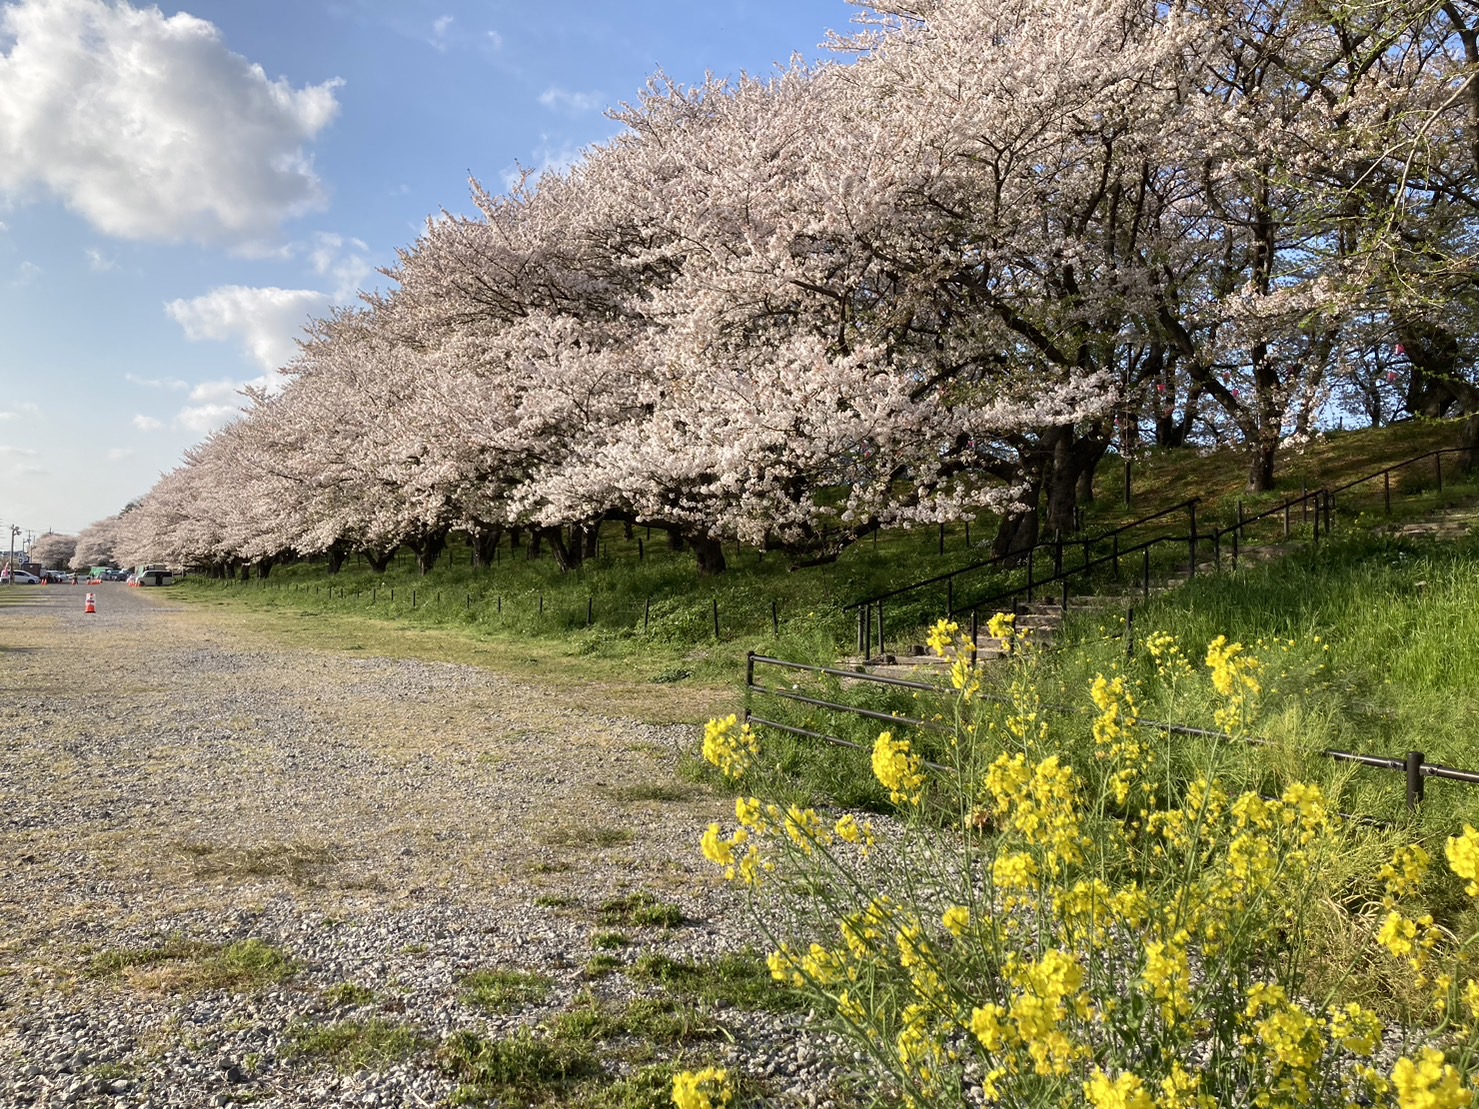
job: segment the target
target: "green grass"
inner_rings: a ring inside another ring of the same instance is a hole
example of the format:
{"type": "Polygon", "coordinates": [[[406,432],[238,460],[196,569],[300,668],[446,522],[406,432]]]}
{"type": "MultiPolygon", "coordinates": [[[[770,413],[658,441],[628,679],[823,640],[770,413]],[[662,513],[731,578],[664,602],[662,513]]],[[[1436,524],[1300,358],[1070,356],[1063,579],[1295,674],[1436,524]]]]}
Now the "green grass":
{"type": "Polygon", "coordinates": [[[651,894],[644,892],[638,892],[607,901],[599,907],[599,914],[602,920],[608,924],[670,928],[678,927],[686,921],[684,915],[678,906],[663,902],[651,894]]]}
{"type": "Polygon", "coordinates": [[[362,1069],[376,1071],[407,1061],[427,1050],[432,1043],[421,1031],[409,1025],[392,1023],[377,1017],[366,1021],[351,1020],[322,1025],[300,1024],[289,1029],[286,1039],[286,1053],[291,1057],[315,1060],[344,1072],[354,1072],[362,1069]]]}
{"type": "Polygon", "coordinates": [[[461,994],[465,1003],[484,1013],[507,1013],[541,1002],[548,996],[552,983],[548,977],[530,972],[501,969],[491,969],[469,973],[461,980],[461,994]]]}
{"type": "Polygon", "coordinates": [[[273,946],[254,938],[223,946],[196,941],[174,934],[155,947],[114,950],[100,953],[92,958],[89,969],[95,977],[115,976],[124,978],[137,988],[152,992],[191,993],[203,990],[228,990],[236,992],[253,992],[284,981],[294,976],[299,968],[288,956],[273,946]]]}
{"type": "Polygon", "coordinates": [[[762,957],[752,949],[740,953],[725,955],[710,963],[693,963],[654,953],[645,954],[631,969],[630,974],[635,979],[659,985],[669,992],[710,1004],[720,1003],[740,1009],[785,1012],[803,1007],[800,997],[789,991],[777,989],[771,974],[762,957]]]}

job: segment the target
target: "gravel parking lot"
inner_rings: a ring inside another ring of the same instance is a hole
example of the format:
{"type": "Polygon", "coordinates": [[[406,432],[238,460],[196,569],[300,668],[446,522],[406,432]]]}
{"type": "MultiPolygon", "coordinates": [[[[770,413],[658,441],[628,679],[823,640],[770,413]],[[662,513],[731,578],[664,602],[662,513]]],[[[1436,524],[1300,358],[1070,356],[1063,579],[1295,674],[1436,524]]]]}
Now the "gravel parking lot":
{"type": "MultiPolygon", "coordinates": [[[[458,1087],[436,1050],[460,1029],[492,1041],[582,1004],[617,1004],[657,988],[628,971],[648,954],[701,964],[754,943],[738,898],[697,854],[703,827],[732,814],[732,802],[677,775],[681,753],[697,750],[696,729],[635,724],[472,667],[269,647],[206,610],[184,607],[170,592],[97,585],[98,613],[83,614],[84,586],[31,587],[0,615],[0,1105],[437,1105],[458,1087]],[[386,1061],[303,1048],[315,1028],[402,1028],[422,1046],[386,1061]],[[467,975],[482,970],[523,970],[549,978],[548,995],[498,1015],[468,1001],[467,975]],[[676,927],[612,916],[612,901],[681,908],[676,927]],[[604,952],[613,972],[592,974],[593,940],[617,928],[625,942],[604,952]]],[[[727,1063],[753,1075],[776,1105],[827,1105],[830,1078],[799,1016],[747,1014],[724,1036],[673,1047],[686,1061],[727,1063]]],[[[612,1081],[631,1067],[618,1056],[609,1064],[612,1081]]]]}

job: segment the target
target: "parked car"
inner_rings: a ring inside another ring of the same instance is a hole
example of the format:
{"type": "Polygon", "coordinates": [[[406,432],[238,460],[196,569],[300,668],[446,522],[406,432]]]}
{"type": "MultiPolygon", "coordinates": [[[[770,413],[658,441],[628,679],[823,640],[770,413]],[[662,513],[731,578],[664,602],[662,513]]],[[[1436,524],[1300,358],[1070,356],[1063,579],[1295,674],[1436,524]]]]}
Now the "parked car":
{"type": "Polygon", "coordinates": [[[141,586],[165,586],[172,585],[174,581],[173,575],[169,570],[153,568],[137,572],[134,584],[141,586]]]}
{"type": "Polygon", "coordinates": [[[21,584],[40,584],[41,580],[38,576],[21,570],[15,570],[8,573],[0,572],[0,583],[21,584]]]}

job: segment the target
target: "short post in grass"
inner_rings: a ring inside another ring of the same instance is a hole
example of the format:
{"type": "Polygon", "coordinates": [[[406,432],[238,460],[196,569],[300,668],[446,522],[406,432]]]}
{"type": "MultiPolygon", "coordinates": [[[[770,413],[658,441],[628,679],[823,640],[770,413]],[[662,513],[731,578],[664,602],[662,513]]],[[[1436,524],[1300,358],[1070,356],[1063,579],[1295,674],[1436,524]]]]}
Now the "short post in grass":
{"type": "Polygon", "coordinates": [[[413,588],[412,592],[411,605],[413,611],[417,606],[417,590],[413,588]]]}
{"type": "Polygon", "coordinates": [[[777,638],[779,634],[778,615],[778,609],[776,600],[772,598],[771,606],[771,610],[773,630],[773,635],[777,638]]]}
{"type": "Polygon", "coordinates": [[[642,538],[638,538],[637,541],[638,556],[639,562],[644,560],[644,546],[642,538]]]}
{"type": "Polygon", "coordinates": [[[965,543],[967,548],[969,548],[971,544],[970,533],[970,522],[966,521],[964,525],[965,531],[965,543]]]}
{"type": "Polygon", "coordinates": [[[644,610],[644,616],[643,627],[644,633],[647,631],[650,623],[651,596],[646,599],[644,610]]]}
{"type": "Polygon", "coordinates": [[[1126,658],[1127,662],[1132,661],[1134,654],[1134,622],[1135,610],[1132,605],[1127,611],[1125,624],[1126,658]]]}
{"type": "Polygon", "coordinates": [[[1422,769],[1425,757],[1422,751],[1408,751],[1404,759],[1406,776],[1406,801],[1409,810],[1415,810],[1424,798],[1424,785],[1422,769]]]}
{"type": "Polygon", "coordinates": [[[586,626],[588,628],[592,626],[593,620],[593,595],[588,597],[588,602],[586,626]]]}
{"type": "Polygon", "coordinates": [[[538,613],[542,618],[544,610],[542,591],[538,592],[538,613]]]}
{"type": "Polygon", "coordinates": [[[717,598],[712,598],[712,609],[714,636],[717,642],[720,638],[720,631],[719,614],[717,598]]]}
{"type": "Polygon", "coordinates": [[[1188,505],[1189,517],[1189,551],[1190,555],[1189,564],[1189,578],[1194,578],[1196,574],[1197,551],[1198,541],[1196,517],[1196,501],[1192,500],[1188,505]]]}

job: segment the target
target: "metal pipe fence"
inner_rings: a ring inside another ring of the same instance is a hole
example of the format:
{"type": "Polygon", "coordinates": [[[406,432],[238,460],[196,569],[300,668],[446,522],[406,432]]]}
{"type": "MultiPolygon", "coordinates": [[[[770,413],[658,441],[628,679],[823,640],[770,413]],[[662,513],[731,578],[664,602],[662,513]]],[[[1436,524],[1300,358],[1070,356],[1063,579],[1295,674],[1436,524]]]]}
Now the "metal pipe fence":
{"type": "MultiPolygon", "coordinates": [[[[862,684],[904,690],[946,698],[951,692],[938,684],[841,669],[749,653],[747,659],[745,691],[746,701],[745,719],[751,723],[854,749],[866,750],[865,746],[855,741],[755,715],[750,706],[754,696],[769,697],[865,719],[947,733],[951,728],[922,717],[906,716],[799,693],[796,689],[763,684],[756,680],[757,668],[768,667],[786,671],[810,673],[862,684]]],[[[1407,808],[1414,811],[1424,799],[1426,779],[1432,778],[1479,786],[1479,772],[1460,769],[1427,762],[1423,751],[1409,751],[1400,757],[1380,756],[1324,748],[1314,754],[1334,761],[1403,774],[1407,808]]],[[[1214,730],[1141,718],[1138,725],[1175,735],[1214,741],[1238,742],[1253,746],[1272,746],[1270,741],[1257,737],[1241,737],[1214,730]]],[[[1082,711],[1076,707],[1047,703],[1041,707],[1067,715],[1080,715],[1082,711]]],[[[1004,697],[981,692],[980,699],[1003,704],[1010,702],[1004,697]]],[[[931,763],[932,769],[945,770],[940,765],[931,763]]]]}

